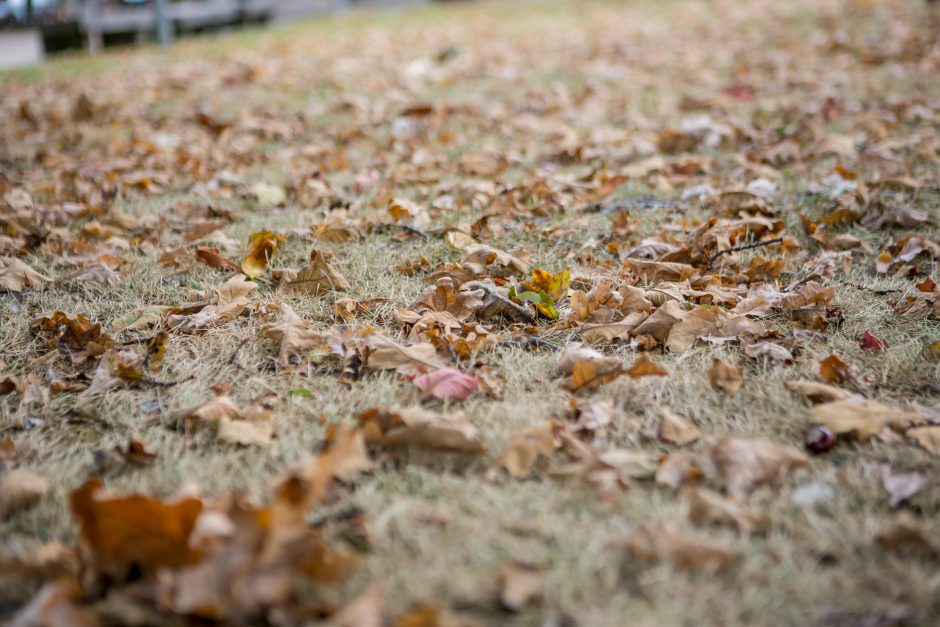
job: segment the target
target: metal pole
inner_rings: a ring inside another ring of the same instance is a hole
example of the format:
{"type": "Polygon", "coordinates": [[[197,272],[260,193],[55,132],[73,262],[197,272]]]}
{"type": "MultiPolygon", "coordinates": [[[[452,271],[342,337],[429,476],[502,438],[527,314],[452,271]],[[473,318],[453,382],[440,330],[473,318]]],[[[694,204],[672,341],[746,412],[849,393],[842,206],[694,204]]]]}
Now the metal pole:
{"type": "Polygon", "coordinates": [[[173,37],[172,26],[167,13],[167,0],[155,0],[155,15],[157,39],[161,46],[169,46],[172,42],[173,37]]]}
{"type": "Polygon", "coordinates": [[[27,24],[32,25],[34,21],[34,0],[26,0],[26,15],[25,19],[27,24]]]}

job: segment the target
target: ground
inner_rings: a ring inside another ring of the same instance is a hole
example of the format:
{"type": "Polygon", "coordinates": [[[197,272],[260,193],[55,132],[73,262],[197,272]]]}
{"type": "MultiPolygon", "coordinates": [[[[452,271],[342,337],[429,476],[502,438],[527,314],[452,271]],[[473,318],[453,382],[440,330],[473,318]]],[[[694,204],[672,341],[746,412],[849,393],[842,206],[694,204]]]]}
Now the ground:
{"type": "MultiPolygon", "coordinates": [[[[39,548],[88,542],[68,498],[91,475],[102,475],[110,495],[137,493],[166,499],[195,483],[207,504],[239,492],[268,503],[273,484],[369,409],[396,411],[420,405],[445,416],[461,410],[486,447],[475,455],[396,447],[369,437],[372,470],[329,479],[329,493],[304,513],[314,528],[360,556],[358,566],[344,582],[302,593],[310,605],[339,607],[373,584],[382,586],[386,622],[415,607],[433,606],[482,624],[599,625],[927,625],[940,614],[940,492],[935,442],[917,445],[910,426],[929,430],[938,419],[936,259],[940,200],[940,46],[932,10],[918,2],[855,0],[607,2],[483,2],[375,12],[179,43],[168,51],[148,49],[61,58],[36,69],[0,75],[0,184],[5,262],[0,347],[10,393],[0,398],[1,469],[27,469],[49,482],[31,507],[10,506],[0,523],[5,559],[32,563],[39,548]],[[444,340],[435,359],[466,374],[487,363],[502,383],[501,395],[478,390],[464,400],[426,398],[411,379],[426,367],[370,368],[364,340],[350,341],[367,367],[343,379],[344,361],[322,346],[279,359],[279,339],[267,329],[291,308],[317,333],[329,336],[344,326],[375,328],[401,344],[417,342],[400,317],[433,281],[471,253],[469,238],[522,259],[522,267],[484,269],[506,287],[527,279],[532,268],[570,274],[571,284],[551,297],[559,318],[467,317],[494,336],[465,356],[444,340]],[[685,312],[730,316],[750,290],[766,284],[778,297],[818,286],[831,294],[804,307],[769,306],[745,319],[763,325],[759,335],[705,331],[681,348],[631,329],[595,347],[630,367],[645,349],[668,376],[622,377],[570,391],[555,371],[563,352],[586,337],[578,301],[623,318],[626,308],[593,302],[600,284],[639,286],[656,307],[675,299],[685,312]],[[785,382],[803,379],[832,386],[825,393],[881,402],[906,420],[865,435],[831,421],[839,442],[817,456],[803,442],[821,414],[785,382]],[[241,408],[266,402],[274,441],[245,447],[225,442],[186,410],[207,402],[226,384],[228,397],[241,408]],[[771,441],[795,467],[743,490],[709,464],[724,438],[771,441]],[[186,326],[242,264],[252,234],[267,232],[271,243],[250,295],[233,317],[186,326]],[[691,482],[769,521],[762,530],[690,522],[691,482]],[[652,460],[653,470],[623,472],[613,482],[569,468],[573,439],[596,452],[629,450],[652,460]],[[55,311],[84,315],[114,339],[104,357],[36,326],[35,320],[55,311]],[[284,290],[275,272],[307,265],[313,248],[346,279],[348,289],[284,290]],[[523,563],[535,573],[543,590],[515,614],[499,606],[505,564],[523,563]],[[547,428],[556,439],[532,470],[516,468],[503,454],[512,433],[547,428]],[[696,424],[702,435],[681,447],[658,436],[662,407],[696,424]],[[672,488],[650,474],[684,450],[703,468],[672,488]],[[702,539],[719,557],[686,568],[669,548],[672,537],[702,539]],[[570,408],[573,399],[583,407],[609,401],[609,425],[578,432],[570,408]],[[737,394],[714,387],[708,374],[716,357],[744,370],[737,394]],[[689,251],[693,231],[712,218],[734,233],[689,251]],[[167,333],[163,362],[139,365],[149,340],[161,329],[167,333]],[[918,484],[911,497],[892,508],[884,477],[918,484]],[[145,466],[113,451],[134,439],[157,456],[145,466]],[[123,329],[136,309],[200,303],[187,311],[158,309],[150,322],[123,329]],[[747,356],[761,340],[791,351],[782,362],[747,356]],[[644,274],[636,260],[664,260],[685,268],[644,274]],[[235,264],[206,265],[193,256],[197,248],[212,249],[235,264]],[[30,286],[10,265],[16,258],[44,276],[30,286]],[[703,276],[730,296],[706,295],[689,287],[703,276]],[[132,359],[132,374],[114,374],[112,359],[132,359]],[[843,362],[834,374],[819,365],[832,354],[843,362]],[[85,390],[103,366],[103,393],[85,390]],[[916,541],[894,542],[900,524],[916,541]],[[412,273],[398,268],[425,259],[412,273]]],[[[26,576],[0,578],[1,612],[11,617],[51,574],[34,563],[26,576]]],[[[85,555],[77,606],[97,608],[121,581],[86,583],[96,563],[85,555]]],[[[277,607],[240,618],[278,622],[277,607]]],[[[151,622],[171,621],[165,605],[151,622]]]]}

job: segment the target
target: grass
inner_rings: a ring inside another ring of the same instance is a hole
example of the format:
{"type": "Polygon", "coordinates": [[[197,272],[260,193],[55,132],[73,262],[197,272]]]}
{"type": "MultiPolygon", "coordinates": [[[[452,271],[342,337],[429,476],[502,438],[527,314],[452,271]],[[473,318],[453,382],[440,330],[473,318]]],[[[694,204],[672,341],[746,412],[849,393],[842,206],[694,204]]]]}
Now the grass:
{"type": "MultiPolygon", "coordinates": [[[[866,66],[849,52],[825,52],[832,22],[854,43],[884,32],[879,51],[906,37],[878,21],[907,27],[917,36],[927,28],[920,5],[900,2],[864,3],[850,0],[638,3],[557,1],[519,3],[472,3],[401,13],[370,13],[181,43],[168,52],[147,49],[57,60],[37,69],[1,75],[0,124],[13,119],[20,100],[42,111],[66,109],[78,92],[87,92],[116,113],[80,127],[77,144],[52,128],[48,136],[69,162],[108,166],[108,147],[159,131],[180,134],[201,154],[210,173],[233,167],[245,181],[276,182],[324,163],[304,156],[303,147],[343,148],[350,166],[326,174],[338,188],[372,167],[381,170],[399,194],[425,200],[442,191],[473,195],[448,162],[465,152],[517,150],[506,179],[526,177],[566,139],[540,124],[550,119],[585,146],[604,149],[594,164],[561,165],[572,181],[599,163],[616,165],[632,140],[682,119],[681,97],[711,97],[732,80],[763,81],[754,101],[725,104],[725,119],[747,126],[767,111],[793,110],[831,90],[850,112],[827,128],[849,133],[863,108],[883,111],[911,98],[936,113],[940,96],[936,73],[902,61],[866,66]],[[431,154],[416,156],[393,137],[391,120],[402,107],[427,100],[472,109],[447,121],[452,142],[429,143],[431,154]],[[250,116],[293,124],[287,138],[275,133],[215,155],[187,124],[202,106],[221,118],[250,116]],[[460,51],[458,71],[437,78],[414,63],[451,46],[460,51]],[[225,82],[249,66],[262,68],[261,78],[245,84],[225,82]],[[407,173],[434,174],[430,183],[408,183],[407,173]]],[[[503,401],[474,396],[460,407],[483,433],[489,453],[480,459],[416,452],[395,455],[343,494],[330,511],[358,507],[367,513],[371,551],[336,599],[376,581],[385,587],[388,617],[426,602],[461,609],[492,625],[794,625],[927,624],[940,613],[940,579],[935,562],[900,558],[877,548],[873,536],[893,517],[877,471],[883,461],[899,472],[922,470],[933,481],[906,505],[936,536],[940,501],[937,460],[924,450],[893,442],[847,443],[752,497],[773,524],[766,534],[748,537],[718,528],[706,533],[733,546],[735,566],[720,575],[690,574],[629,559],[624,543],[634,529],[673,522],[688,530],[683,499],[663,487],[640,482],[623,492],[602,493],[575,481],[493,479],[488,475],[510,431],[562,415],[570,396],[552,379],[557,354],[506,348],[483,355],[506,381],[503,401]],[[497,607],[499,569],[509,558],[539,565],[546,573],[546,599],[518,616],[497,607]],[[794,488],[826,482],[836,494],[817,509],[801,510],[790,503],[794,488]]],[[[329,423],[348,421],[368,407],[398,408],[421,402],[415,387],[388,373],[371,374],[349,389],[327,371],[286,374],[274,369],[276,349],[261,333],[259,320],[244,318],[201,335],[173,335],[159,378],[179,385],[116,390],[91,400],[56,394],[37,415],[42,426],[23,431],[26,410],[10,397],[0,397],[0,430],[15,439],[18,462],[50,478],[52,489],[39,505],[0,522],[4,547],[25,554],[47,541],[75,540],[66,495],[96,468],[95,455],[138,437],[159,456],[153,466],[108,474],[111,490],[170,496],[185,482],[197,482],[209,496],[243,491],[263,499],[287,467],[319,449],[329,423]],[[187,444],[182,433],[167,426],[170,412],[209,399],[211,385],[235,383],[234,398],[242,403],[271,391],[286,397],[274,418],[278,438],[269,449],[242,449],[217,443],[207,432],[187,444]]],[[[618,379],[593,395],[616,406],[615,424],[595,446],[672,451],[654,438],[657,406],[693,419],[707,436],[690,448],[698,453],[723,435],[763,437],[799,446],[810,420],[810,406],[783,386],[790,378],[818,379],[818,361],[834,352],[850,362],[884,402],[937,404],[940,364],[927,360],[923,349],[940,338],[938,321],[899,317],[891,307],[896,297],[871,290],[912,290],[912,279],[874,276],[872,256],[856,254],[851,269],[833,280],[846,321],[821,342],[801,345],[794,365],[766,367],[744,360],[736,346],[701,348],[659,359],[673,374],[655,381],[618,379]],[[745,385],[733,398],[712,390],[704,373],[716,354],[745,365],[745,385]],[[864,353],[857,341],[866,328],[888,343],[885,353],[864,353]]],[[[116,289],[74,282],[26,294],[18,312],[7,295],[0,319],[0,347],[5,375],[28,373],[45,350],[29,330],[29,319],[46,310],[78,311],[107,328],[135,307],[192,301],[189,292],[221,285],[220,273],[197,264],[174,270],[158,266],[159,246],[139,247],[116,289]]],[[[390,299],[359,321],[398,334],[394,311],[410,304],[426,284],[389,268],[423,256],[435,263],[458,256],[437,239],[401,241],[375,233],[358,242],[315,244],[331,253],[352,290],[291,303],[316,331],[334,328],[333,306],[338,297],[390,299]]],[[[612,215],[567,210],[519,222],[486,242],[505,249],[525,246],[538,266],[557,271],[571,264],[565,255],[591,237],[610,233],[612,215]]],[[[939,236],[935,127],[911,117],[888,128],[904,141],[922,141],[935,158],[907,163],[905,174],[935,188],[893,197],[890,202],[930,213],[929,238],[939,236]]],[[[294,204],[273,212],[236,197],[208,199],[238,216],[222,232],[240,244],[260,229],[304,229],[325,216],[294,204]]],[[[777,214],[805,245],[799,213],[820,216],[829,206],[815,197],[801,197],[836,161],[795,162],[783,175],[777,214]]],[[[670,207],[633,212],[639,235],[659,233],[674,222],[706,219],[709,211],[678,198],[683,186],[630,181],[613,198],[658,197],[677,201],[670,207]]],[[[0,130],[0,163],[16,184],[55,180],[55,169],[34,162],[30,139],[0,130]]],[[[181,202],[206,203],[206,198],[181,186],[150,197],[124,190],[114,200],[115,208],[154,220],[181,202]]],[[[712,152],[713,181],[730,186],[745,181],[732,150],[712,152]]],[[[7,611],[24,601],[36,582],[0,580],[0,596],[7,611]]],[[[309,253],[309,241],[291,241],[275,257],[277,267],[299,267],[309,253]]],[[[434,227],[476,220],[488,205],[469,201],[456,217],[439,215],[434,227]]],[[[846,231],[881,251],[896,234],[852,226],[846,231]]],[[[52,277],[68,274],[49,254],[37,254],[28,261],[52,277]]],[[[863,178],[898,169],[897,162],[852,163],[863,178]]],[[[352,217],[386,219],[363,198],[352,217]]],[[[788,337],[791,321],[779,314],[769,324],[788,337]]],[[[273,287],[262,281],[263,302],[275,302],[273,287]]],[[[561,344],[578,338],[565,330],[552,338],[561,344]]],[[[618,347],[612,351],[631,363],[633,351],[618,347]]],[[[172,167],[154,157],[154,170],[172,167]]],[[[164,227],[165,242],[178,236],[164,227]]]]}

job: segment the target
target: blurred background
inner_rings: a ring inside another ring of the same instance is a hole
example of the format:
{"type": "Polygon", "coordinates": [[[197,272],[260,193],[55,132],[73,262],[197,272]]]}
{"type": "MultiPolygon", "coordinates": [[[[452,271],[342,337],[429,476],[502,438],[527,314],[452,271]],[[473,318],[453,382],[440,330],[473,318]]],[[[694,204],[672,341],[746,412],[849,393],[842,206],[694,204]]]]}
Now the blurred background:
{"type": "Polygon", "coordinates": [[[0,69],[21,67],[39,63],[49,54],[67,50],[86,50],[93,53],[108,46],[158,42],[166,46],[182,36],[329,14],[360,6],[415,4],[444,0],[0,0],[0,69]]]}

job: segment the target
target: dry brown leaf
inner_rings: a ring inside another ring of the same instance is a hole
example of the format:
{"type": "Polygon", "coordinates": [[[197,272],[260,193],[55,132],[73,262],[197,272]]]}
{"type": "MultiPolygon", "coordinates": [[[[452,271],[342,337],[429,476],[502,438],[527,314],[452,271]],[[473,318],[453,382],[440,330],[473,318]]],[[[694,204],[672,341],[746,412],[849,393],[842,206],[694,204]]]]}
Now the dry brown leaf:
{"type": "Polygon", "coordinates": [[[820,377],[827,382],[832,383],[837,383],[845,381],[849,377],[848,365],[837,356],[833,354],[826,358],[820,361],[819,366],[820,377]]]}
{"type": "Polygon", "coordinates": [[[794,449],[771,441],[757,439],[725,438],[715,443],[710,452],[711,459],[728,494],[732,496],[746,496],[761,484],[771,482],[781,473],[792,468],[809,467],[809,461],[806,456],[794,449]]]}
{"type": "Polygon", "coordinates": [[[89,561],[89,565],[96,573],[122,579],[133,566],[145,573],[151,573],[160,567],[173,567],[195,562],[201,555],[189,545],[189,538],[203,506],[199,499],[186,498],[174,503],[167,503],[141,495],[115,496],[106,493],[100,480],[90,480],[70,495],[71,511],[79,521],[81,542],[89,561]]]}
{"type": "Polygon", "coordinates": [[[475,426],[466,420],[463,412],[455,412],[444,415],[417,406],[396,412],[389,412],[377,410],[370,410],[360,415],[359,420],[368,443],[392,447],[414,447],[474,454],[480,454],[484,452],[481,434],[475,426]]]}
{"type": "Polygon", "coordinates": [[[535,426],[519,429],[510,433],[504,450],[500,457],[499,465],[514,477],[525,477],[529,476],[537,463],[541,458],[550,456],[557,450],[560,444],[556,436],[556,424],[551,422],[546,422],[535,426]]]}
{"type": "Polygon", "coordinates": [[[8,260],[0,260],[0,289],[17,292],[28,290],[40,289],[52,280],[51,279],[39,273],[18,258],[13,258],[8,260]]]}
{"type": "Polygon", "coordinates": [[[676,489],[685,484],[699,481],[703,474],[694,455],[686,451],[678,451],[667,455],[661,460],[655,474],[655,480],[657,484],[663,485],[676,489]]]}
{"type": "Polygon", "coordinates": [[[374,333],[367,336],[362,343],[367,349],[365,363],[367,367],[375,369],[389,369],[405,375],[413,375],[442,368],[446,366],[439,357],[433,344],[425,342],[408,345],[403,345],[379,333],[374,333]]]}
{"type": "Polygon", "coordinates": [[[852,393],[824,384],[807,380],[792,380],[786,382],[786,386],[791,390],[800,394],[815,403],[837,401],[844,400],[850,397],[852,393]]]}
{"type": "Polygon", "coordinates": [[[0,475],[0,521],[19,511],[27,509],[39,502],[49,489],[49,483],[47,479],[35,473],[25,469],[17,468],[0,475]]]}
{"type": "Polygon", "coordinates": [[[744,354],[767,365],[786,364],[791,364],[794,360],[792,353],[784,347],[770,342],[759,342],[746,346],[743,350],[744,354]]]}
{"type": "Polygon", "coordinates": [[[277,320],[264,327],[266,337],[280,343],[278,362],[281,366],[288,366],[292,357],[299,356],[302,352],[313,349],[328,351],[327,337],[309,330],[305,321],[286,303],[282,303],[278,306],[280,313],[277,320]]]}
{"type": "Polygon", "coordinates": [[[678,301],[672,300],[668,300],[657,309],[632,331],[635,336],[648,336],[652,337],[660,342],[665,343],[673,326],[685,318],[687,312],[683,311],[678,301]]]}
{"type": "Polygon", "coordinates": [[[233,420],[222,417],[219,422],[216,439],[221,442],[246,446],[267,446],[271,444],[274,437],[274,433],[272,425],[266,421],[248,420],[233,420]]]}
{"type": "Polygon", "coordinates": [[[662,560],[671,563],[674,567],[684,570],[720,570],[730,565],[732,558],[730,551],[724,546],[708,539],[688,535],[678,532],[672,523],[667,523],[653,530],[642,526],[628,541],[627,550],[634,558],[650,561],[662,560]]]}
{"type": "Polygon", "coordinates": [[[743,372],[741,368],[729,362],[719,358],[714,358],[711,366],[708,371],[708,376],[711,386],[717,390],[722,390],[727,393],[733,395],[737,393],[743,384],[743,372]]]}
{"type": "Polygon", "coordinates": [[[940,425],[932,425],[930,426],[918,427],[906,430],[905,435],[912,439],[919,445],[934,455],[940,455],[940,425]]]}
{"type": "Polygon", "coordinates": [[[650,376],[669,376],[669,371],[652,360],[648,353],[642,353],[630,368],[625,371],[626,375],[634,379],[650,376]]]}
{"type": "Polygon", "coordinates": [[[834,434],[852,434],[860,440],[867,440],[881,432],[886,426],[901,429],[921,421],[920,417],[914,412],[894,408],[858,395],[853,395],[841,400],[833,401],[817,405],[812,409],[815,421],[829,428],[834,434]]]}
{"type": "Polygon", "coordinates": [[[672,444],[683,445],[696,441],[701,435],[699,428],[693,423],[664,407],[661,407],[656,410],[660,420],[658,430],[658,436],[661,441],[672,444]]]}
{"type": "Polygon", "coordinates": [[[332,291],[344,291],[349,290],[351,286],[344,276],[331,264],[326,259],[322,253],[312,250],[310,257],[310,261],[307,266],[299,270],[280,270],[278,292],[290,297],[305,296],[317,296],[332,291]]]}

